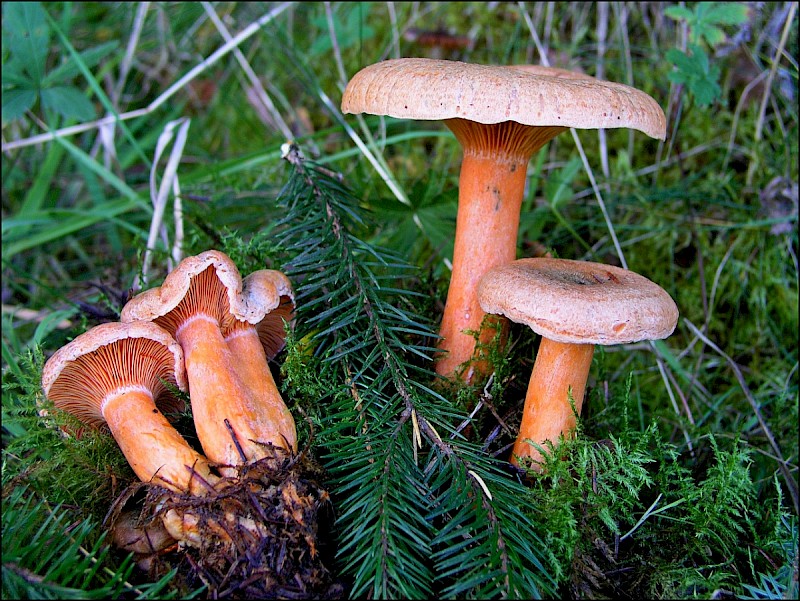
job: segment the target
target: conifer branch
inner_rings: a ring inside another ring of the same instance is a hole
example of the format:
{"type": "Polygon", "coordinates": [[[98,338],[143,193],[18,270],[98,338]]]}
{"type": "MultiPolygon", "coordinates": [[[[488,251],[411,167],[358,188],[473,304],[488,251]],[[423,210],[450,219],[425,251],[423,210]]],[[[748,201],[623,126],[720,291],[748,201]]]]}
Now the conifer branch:
{"type": "Polygon", "coordinates": [[[477,447],[457,439],[442,439],[436,427],[451,434],[465,417],[428,385],[435,377],[432,366],[434,330],[429,321],[404,307],[418,293],[395,287],[394,282],[414,274],[415,267],[387,250],[374,247],[353,233],[366,225],[357,202],[335,174],[306,160],[293,144],[284,151],[293,171],[279,198],[288,212],[277,226],[280,247],[287,256],[282,268],[295,283],[297,298],[297,337],[312,334],[315,354],[331,387],[348,393],[332,395],[325,434],[328,470],[337,477],[333,493],[339,506],[340,556],[344,569],[354,577],[353,596],[394,597],[424,597],[440,593],[538,597],[553,586],[520,505],[529,493],[477,447]],[[429,457],[423,469],[417,462],[421,436],[429,444],[429,457]]]}
{"type": "Polygon", "coordinates": [[[138,599],[152,599],[162,597],[175,574],[174,569],[156,582],[134,586],[128,582],[134,568],[132,554],[113,570],[109,568],[110,547],[105,543],[102,536],[94,541],[97,527],[88,519],[76,523],[73,515],[61,505],[52,508],[43,500],[36,500],[33,492],[23,486],[16,486],[4,500],[2,550],[3,593],[11,598],[92,599],[118,598],[133,595],[138,599]]]}

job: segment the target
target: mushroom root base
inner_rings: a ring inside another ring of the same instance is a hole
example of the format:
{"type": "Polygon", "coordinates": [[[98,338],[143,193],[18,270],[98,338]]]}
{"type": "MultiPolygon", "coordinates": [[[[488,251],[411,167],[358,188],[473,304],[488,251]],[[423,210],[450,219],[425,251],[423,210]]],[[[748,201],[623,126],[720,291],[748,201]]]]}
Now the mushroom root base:
{"type": "Polygon", "coordinates": [[[283,449],[271,446],[272,455],[250,464],[237,466],[237,476],[222,479],[216,486],[201,497],[142,483],[133,486],[147,490],[141,507],[137,509],[140,520],[130,523],[130,506],[134,496],[127,491],[118,499],[108,521],[114,539],[122,549],[136,551],[139,565],[148,567],[150,577],[159,577],[178,566],[177,584],[193,588],[205,583],[212,598],[223,592],[236,598],[338,598],[343,596],[343,587],[335,581],[327,566],[332,563],[335,551],[330,546],[333,517],[328,493],[317,482],[322,470],[304,456],[292,456],[283,449]],[[159,540],[150,553],[148,545],[137,541],[153,534],[153,524],[164,523],[168,532],[184,542],[171,546],[163,540],[163,528],[159,530],[159,540]],[[187,529],[184,534],[175,531],[181,528],[187,529]]]}

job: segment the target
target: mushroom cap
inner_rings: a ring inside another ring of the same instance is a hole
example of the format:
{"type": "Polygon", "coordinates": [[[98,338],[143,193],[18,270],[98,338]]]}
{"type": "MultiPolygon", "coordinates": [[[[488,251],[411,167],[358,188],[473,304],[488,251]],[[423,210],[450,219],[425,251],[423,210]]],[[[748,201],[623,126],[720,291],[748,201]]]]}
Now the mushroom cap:
{"type": "Polygon", "coordinates": [[[566,69],[541,65],[529,64],[520,64],[518,65],[511,65],[510,68],[519,69],[531,73],[539,75],[572,79],[579,79],[593,81],[602,81],[582,72],[572,71],[566,69]]]}
{"type": "Polygon", "coordinates": [[[137,320],[151,321],[159,319],[159,324],[174,333],[175,323],[160,319],[167,315],[189,296],[192,280],[210,268],[214,270],[216,277],[204,277],[198,278],[203,289],[203,298],[197,295],[189,300],[192,309],[208,312],[222,323],[230,314],[237,319],[253,324],[258,323],[263,317],[263,313],[256,303],[249,304],[242,298],[242,278],[235,264],[225,253],[217,250],[208,250],[193,256],[186,257],[169,273],[160,287],[151,288],[137,295],[124,306],[121,313],[121,320],[125,322],[137,320]]]}
{"type": "Polygon", "coordinates": [[[174,385],[186,393],[188,386],[182,349],[168,332],[151,322],[136,321],[128,323],[113,322],[99,325],[78,336],[69,343],[55,352],[45,364],[42,375],[42,387],[46,396],[58,407],[74,415],[84,422],[96,427],[105,423],[101,410],[102,403],[108,394],[124,388],[148,388],[164,411],[179,408],[183,403],[176,404],[175,399],[168,394],[162,380],[174,385]]]}
{"type": "Polygon", "coordinates": [[[255,326],[268,360],[272,360],[285,346],[285,337],[284,320],[290,324],[294,325],[294,292],[288,277],[280,271],[264,269],[253,272],[243,279],[241,297],[249,315],[262,317],[257,323],[246,322],[233,318],[224,322],[222,330],[225,336],[243,323],[248,323],[255,326]]]}
{"type": "Polygon", "coordinates": [[[601,80],[581,74],[565,75],[566,70],[537,66],[494,66],[425,58],[401,58],[383,61],[366,67],[352,77],[343,94],[341,110],[345,113],[368,113],[406,119],[439,120],[459,118],[486,124],[513,121],[532,126],[557,126],[587,129],[626,127],[639,130],[654,138],[666,139],[666,118],[660,106],[646,93],[626,85],[601,80]]]}
{"type": "Polygon", "coordinates": [[[491,269],[479,282],[477,294],[481,307],[488,313],[504,315],[513,321],[527,325],[543,337],[564,343],[609,345],[666,338],[674,331],[678,316],[678,307],[668,293],[652,281],[634,272],[611,265],[574,260],[547,258],[525,258],[491,269]]]}

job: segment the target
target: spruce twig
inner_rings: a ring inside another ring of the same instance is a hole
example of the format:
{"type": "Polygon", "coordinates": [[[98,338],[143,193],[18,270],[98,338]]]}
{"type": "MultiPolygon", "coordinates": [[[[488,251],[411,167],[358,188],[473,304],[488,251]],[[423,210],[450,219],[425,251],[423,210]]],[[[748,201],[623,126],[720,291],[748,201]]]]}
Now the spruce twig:
{"type": "Polygon", "coordinates": [[[315,354],[333,393],[321,437],[327,448],[327,468],[337,479],[333,488],[339,513],[340,561],[354,579],[353,596],[365,594],[376,597],[425,597],[439,593],[538,597],[552,587],[552,579],[543,566],[541,554],[520,507],[529,492],[503,472],[502,464],[484,455],[477,446],[456,438],[443,439],[436,429],[452,433],[465,416],[428,384],[436,377],[430,367],[435,348],[424,342],[436,338],[430,322],[405,308],[417,293],[396,287],[395,281],[413,274],[415,268],[387,250],[374,247],[352,232],[365,225],[356,201],[338,177],[306,160],[295,145],[286,145],[284,155],[293,170],[280,197],[288,212],[276,229],[281,232],[280,245],[288,256],[282,267],[295,283],[297,299],[297,338],[311,334],[315,354]],[[429,458],[420,466],[417,461],[423,437],[429,448],[429,458]]]}
{"type": "Polygon", "coordinates": [[[139,599],[164,598],[167,586],[176,572],[172,571],[156,582],[135,586],[128,582],[134,567],[132,556],[128,557],[112,571],[109,567],[110,547],[105,544],[102,536],[90,545],[96,527],[89,518],[77,523],[64,506],[50,507],[46,500],[36,500],[30,490],[23,486],[16,486],[4,500],[3,513],[3,598],[105,599],[133,595],[139,599]]]}

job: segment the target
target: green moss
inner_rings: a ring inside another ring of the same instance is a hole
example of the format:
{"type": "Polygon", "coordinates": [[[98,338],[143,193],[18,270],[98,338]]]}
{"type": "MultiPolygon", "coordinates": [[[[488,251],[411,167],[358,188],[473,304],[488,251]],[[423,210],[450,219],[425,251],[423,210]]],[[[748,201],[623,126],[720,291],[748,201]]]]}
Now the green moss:
{"type": "Polygon", "coordinates": [[[3,414],[4,434],[9,431],[15,432],[5,443],[3,459],[3,486],[12,488],[22,483],[47,498],[49,502],[77,507],[88,516],[100,522],[108,509],[109,500],[136,478],[116,443],[107,431],[86,428],[71,416],[55,408],[44,396],[41,390],[41,369],[43,358],[40,351],[36,349],[20,359],[24,370],[22,378],[6,377],[3,386],[3,414]],[[77,437],[65,432],[80,433],[77,437]]]}
{"type": "Polygon", "coordinates": [[[769,565],[763,552],[768,546],[780,550],[787,539],[786,514],[782,514],[779,488],[777,498],[778,512],[762,503],[766,491],[752,480],[752,452],[737,438],[720,443],[713,435],[694,439],[691,450],[681,450],[665,440],[654,422],[642,431],[629,421],[631,379],[626,394],[612,406],[619,414],[614,433],[599,440],[586,435],[586,430],[597,430],[580,419],[577,438],[563,441],[548,458],[543,474],[531,473],[534,505],[530,522],[555,556],[555,570],[563,594],[582,597],[626,595],[635,598],[684,598],[705,597],[722,588],[738,594],[753,581],[753,561],[763,570],[769,565]]]}

